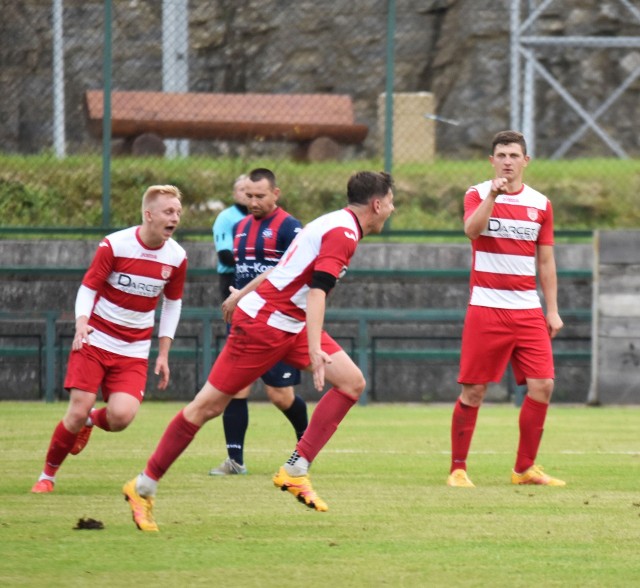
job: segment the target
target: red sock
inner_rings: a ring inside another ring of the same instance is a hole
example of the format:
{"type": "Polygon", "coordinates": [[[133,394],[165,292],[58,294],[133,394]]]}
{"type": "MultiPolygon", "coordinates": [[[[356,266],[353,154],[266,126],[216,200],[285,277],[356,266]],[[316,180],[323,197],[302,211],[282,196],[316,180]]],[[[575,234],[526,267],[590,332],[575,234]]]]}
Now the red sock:
{"type": "Polygon", "coordinates": [[[90,413],[90,417],[94,425],[99,428],[106,431],[111,431],[107,418],[107,407],[103,407],[99,409],[93,409],[90,413]]]}
{"type": "Polygon", "coordinates": [[[548,404],[543,403],[533,400],[527,395],[524,399],[520,412],[519,421],[520,437],[515,468],[515,472],[522,473],[534,464],[538,451],[543,433],[544,425],[548,408],[548,404]]]}
{"type": "Polygon", "coordinates": [[[462,469],[466,471],[466,461],[476,424],[479,408],[463,404],[459,398],[454,407],[452,419],[451,432],[451,446],[452,448],[450,473],[456,469],[462,469]]]}
{"type": "Polygon", "coordinates": [[[336,431],[338,426],[351,408],[355,404],[356,400],[334,387],[327,391],[318,403],[314,410],[309,424],[303,436],[299,441],[296,447],[297,452],[311,463],[336,431]]]}
{"type": "Polygon", "coordinates": [[[73,446],[77,437],[77,433],[72,433],[67,430],[62,421],[60,421],[55,429],[51,439],[49,447],[46,455],[45,464],[43,472],[48,476],[54,477],[57,471],[69,453],[73,446]]]}
{"type": "Polygon", "coordinates": [[[173,463],[189,445],[201,427],[187,421],[183,414],[182,409],[169,424],[160,440],[156,449],[147,463],[145,473],[154,480],[160,480],[173,463]]]}

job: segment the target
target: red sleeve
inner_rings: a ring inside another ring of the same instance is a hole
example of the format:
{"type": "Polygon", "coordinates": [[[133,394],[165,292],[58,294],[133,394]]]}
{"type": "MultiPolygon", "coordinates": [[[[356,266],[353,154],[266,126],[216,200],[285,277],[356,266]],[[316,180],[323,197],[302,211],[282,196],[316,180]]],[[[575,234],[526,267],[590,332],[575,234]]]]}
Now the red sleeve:
{"type": "Polygon", "coordinates": [[[168,282],[165,286],[163,293],[166,298],[173,300],[178,300],[182,298],[188,262],[186,256],[181,264],[173,274],[168,282]]]}
{"type": "Polygon", "coordinates": [[[465,193],[464,200],[464,216],[463,220],[466,221],[469,216],[475,211],[482,201],[478,192],[475,188],[471,188],[465,193]]]}
{"type": "Polygon", "coordinates": [[[348,267],[351,258],[355,252],[357,246],[358,240],[357,236],[350,230],[344,227],[337,227],[324,234],[321,245],[318,257],[314,267],[314,271],[318,271],[325,272],[337,278],[340,276],[344,268],[348,267]]]}
{"type": "Polygon", "coordinates": [[[100,291],[102,287],[112,273],[114,265],[114,257],[111,245],[105,237],[100,243],[92,261],[82,281],[83,285],[95,291],[100,291]]]}
{"type": "Polygon", "coordinates": [[[551,202],[547,199],[547,207],[538,237],[537,244],[540,245],[554,245],[554,223],[553,212],[551,202]]]}

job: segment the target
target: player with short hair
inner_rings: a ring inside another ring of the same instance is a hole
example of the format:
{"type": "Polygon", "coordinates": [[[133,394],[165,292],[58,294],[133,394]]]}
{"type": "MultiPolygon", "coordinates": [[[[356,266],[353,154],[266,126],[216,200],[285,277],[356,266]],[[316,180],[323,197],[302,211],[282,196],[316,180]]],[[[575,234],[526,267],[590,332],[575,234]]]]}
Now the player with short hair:
{"type": "Polygon", "coordinates": [[[470,298],[463,330],[459,379],[463,389],[454,407],[451,430],[452,457],[448,486],[474,487],[467,474],[466,462],[480,407],[486,394],[488,382],[499,382],[510,360],[517,384],[527,384],[528,391],[521,408],[519,420],[520,437],[515,466],[511,476],[512,483],[564,486],[565,482],[547,475],[535,462],[554,385],[554,366],[551,342],[563,326],[558,310],[556,265],[553,250],[553,212],[550,199],[523,183],[524,171],[529,162],[524,135],[515,131],[503,131],[495,135],[489,159],[494,170],[495,178],[469,188],[464,197],[464,229],[472,244],[472,265],[470,281],[470,298]],[[539,277],[546,307],[545,317],[537,290],[536,273],[539,277]]]}
{"type": "Polygon", "coordinates": [[[324,215],[310,223],[300,232],[276,267],[263,273],[242,289],[231,295],[223,305],[226,317],[232,320],[231,332],[225,346],[213,365],[207,381],[194,399],[171,421],[142,473],[125,484],[122,490],[130,506],[135,524],[143,531],[158,531],[152,510],[158,482],[190,443],[204,424],[222,413],[232,397],[279,361],[311,371],[316,390],[322,391],[326,380],[333,384],[317,404],[308,427],[288,462],[282,466],[272,480],[276,486],[290,492],[306,505],[319,511],[327,511],[327,505],[313,490],[308,473],[309,466],[335,432],[340,423],[365,389],[365,380],[361,371],[349,356],[323,328],[326,297],[346,270],[361,238],[368,234],[381,232],[385,222],[394,210],[391,178],[388,174],[364,171],[354,174],[347,183],[347,207],[324,215]]]}
{"type": "Polygon", "coordinates": [[[154,371],[160,378],[157,388],[164,389],[168,385],[170,374],[168,356],[180,316],[187,265],[187,253],[172,237],[180,221],[182,209],[180,189],[169,185],[153,185],[146,190],[142,199],[142,224],[110,234],[102,240],[78,290],[75,307],[76,327],[64,384],[70,395],[67,412],[55,429],[46,456],[44,469],[31,491],[36,494],[53,492],[57,472],[68,454],[77,455],[86,445],[94,426],[109,432],[122,431],[131,423],[137,413],[145,392],[149,355],[157,305],[162,294],[163,301],[158,334],[159,348],[154,371]],[[106,406],[98,409],[93,408],[99,388],[106,406]]]}
{"type": "MultiPolygon", "coordinates": [[[[235,264],[235,289],[241,289],[264,271],[276,265],[301,228],[301,222],[282,209],[278,204],[280,193],[274,173],[267,168],[258,168],[251,171],[245,182],[244,193],[249,214],[234,226],[233,252],[235,264]]],[[[300,370],[279,362],[262,376],[267,397],[286,417],[294,428],[296,438],[300,439],[308,424],[307,403],[295,393],[293,386],[301,383],[300,370]]],[[[244,445],[249,419],[247,399],[252,388],[248,386],[234,396],[223,413],[223,425],[228,456],[219,466],[210,470],[209,474],[213,476],[247,474],[247,469],[244,463],[244,445]]]]}

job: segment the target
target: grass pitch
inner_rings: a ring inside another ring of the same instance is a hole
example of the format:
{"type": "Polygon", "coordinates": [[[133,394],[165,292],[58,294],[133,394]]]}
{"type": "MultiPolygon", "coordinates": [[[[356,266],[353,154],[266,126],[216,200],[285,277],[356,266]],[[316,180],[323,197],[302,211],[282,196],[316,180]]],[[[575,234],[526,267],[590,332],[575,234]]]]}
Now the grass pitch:
{"type": "Polygon", "coordinates": [[[160,484],[155,511],[161,533],[145,534],[136,529],[121,494],[121,485],[141,470],[170,419],[182,405],[174,403],[145,403],[132,427],[118,435],[96,430],[86,450],[77,457],[70,456],[60,471],[54,494],[33,495],[28,491],[40,472],[50,435],[66,408],[63,404],[0,402],[0,585],[5,586],[224,586],[230,587],[489,586],[630,586],[640,583],[640,491],[637,486],[640,472],[640,408],[551,407],[539,459],[550,473],[567,481],[567,488],[517,487],[508,483],[517,443],[517,409],[507,405],[487,405],[481,410],[468,468],[477,489],[447,488],[451,405],[356,405],[313,466],[314,489],[329,503],[329,513],[314,512],[272,486],[271,476],[294,448],[294,436],[289,424],[272,405],[251,403],[246,455],[250,475],[218,479],[206,474],[225,457],[221,420],[207,424],[160,484]],[[87,516],[104,522],[104,530],[73,530],[78,520],[87,516]]]}

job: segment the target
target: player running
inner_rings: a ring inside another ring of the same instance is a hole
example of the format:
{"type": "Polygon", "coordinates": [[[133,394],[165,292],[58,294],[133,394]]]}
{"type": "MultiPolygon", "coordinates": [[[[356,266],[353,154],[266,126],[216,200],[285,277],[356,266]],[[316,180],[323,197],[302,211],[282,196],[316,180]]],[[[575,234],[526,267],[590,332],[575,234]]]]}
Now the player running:
{"type": "Polygon", "coordinates": [[[326,297],[346,270],[361,238],[367,234],[379,233],[394,209],[391,177],[387,174],[366,171],[354,174],[347,184],[347,207],[322,216],[308,224],[292,243],[277,266],[259,276],[237,293],[226,309],[228,318],[238,299],[237,307],[233,313],[231,332],[225,346],[212,367],[208,380],[192,402],[177,414],[168,426],[141,474],[124,485],[123,492],[131,508],[134,522],[142,531],[158,531],[153,512],[158,482],[190,443],[204,424],[222,413],[232,397],[279,361],[311,371],[316,390],[322,391],[326,380],[333,384],[317,404],[308,427],[288,462],[282,466],[273,479],[274,485],[291,493],[309,507],[324,512],[329,507],[313,490],[308,473],[309,466],[335,432],[340,423],[365,389],[365,379],[359,368],[323,328],[326,297]]]}
{"type": "Polygon", "coordinates": [[[168,385],[170,374],[168,356],[180,316],[187,263],[186,251],[171,238],[180,221],[182,209],[180,191],[174,186],[156,185],[148,188],[142,199],[142,224],[109,235],[102,240],[78,290],[75,307],[76,327],[64,385],[70,396],[66,414],[54,430],[46,456],[44,469],[31,491],[35,493],[48,493],[54,490],[57,472],[68,455],[77,455],[83,450],[94,427],[113,432],[122,431],[134,420],[144,396],[156,306],[163,294],[163,302],[158,334],[159,348],[154,371],[160,378],[157,388],[164,389],[168,385]],[[99,388],[106,406],[94,409],[99,388]]]}

